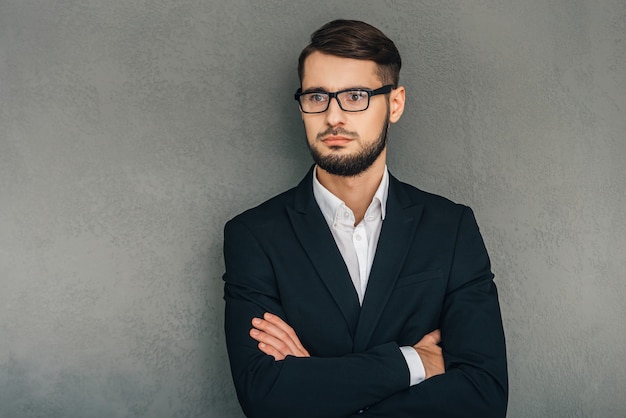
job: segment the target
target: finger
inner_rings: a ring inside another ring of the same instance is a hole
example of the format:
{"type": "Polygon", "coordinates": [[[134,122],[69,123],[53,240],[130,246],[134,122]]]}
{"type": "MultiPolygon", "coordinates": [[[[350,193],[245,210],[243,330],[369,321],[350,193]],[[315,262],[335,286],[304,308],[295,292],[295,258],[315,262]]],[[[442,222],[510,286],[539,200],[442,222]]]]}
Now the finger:
{"type": "Polygon", "coordinates": [[[295,355],[287,345],[279,339],[278,339],[267,333],[254,328],[250,330],[250,336],[259,343],[259,347],[264,353],[272,355],[276,358],[281,357],[283,358],[288,355],[295,355]],[[263,345],[263,348],[260,346],[263,345]]]}
{"type": "Polygon", "coordinates": [[[308,353],[300,341],[299,338],[291,326],[290,326],[279,317],[268,312],[264,313],[264,319],[273,324],[279,328],[288,335],[291,340],[296,346],[299,350],[305,352],[308,356],[308,353]]]}
{"type": "Polygon", "coordinates": [[[266,320],[258,318],[254,318],[252,322],[254,327],[264,332],[274,338],[269,343],[275,347],[285,355],[289,354],[300,357],[304,356],[308,356],[308,352],[303,347],[294,331],[286,323],[276,316],[272,314],[274,323],[270,322],[266,320]],[[275,325],[275,323],[282,324],[280,325],[275,325]]]}
{"type": "Polygon", "coordinates": [[[262,318],[271,323],[287,333],[295,335],[295,332],[294,332],[292,327],[291,327],[277,315],[274,315],[268,312],[266,312],[262,318]]]}
{"type": "Polygon", "coordinates": [[[255,340],[266,343],[272,346],[284,356],[289,355],[300,357],[309,357],[308,352],[303,348],[290,339],[286,333],[266,321],[256,318],[253,321],[254,328],[250,331],[250,334],[255,340]]]}
{"type": "Polygon", "coordinates": [[[270,336],[280,341],[293,350],[297,350],[297,345],[293,340],[290,334],[278,326],[273,323],[263,319],[255,318],[252,322],[253,326],[258,329],[264,332],[270,336]]]}
{"type": "Polygon", "coordinates": [[[263,352],[264,354],[269,355],[273,357],[275,361],[284,360],[285,356],[273,347],[273,346],[260,342],[258,345],[259,350],[263,352]]]}

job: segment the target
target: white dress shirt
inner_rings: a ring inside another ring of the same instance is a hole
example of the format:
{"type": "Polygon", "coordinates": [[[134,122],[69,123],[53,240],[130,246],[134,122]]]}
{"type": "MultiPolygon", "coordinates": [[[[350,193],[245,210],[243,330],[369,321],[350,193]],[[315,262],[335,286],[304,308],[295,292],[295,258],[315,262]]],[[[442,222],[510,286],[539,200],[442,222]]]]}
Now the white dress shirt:
{"type": "MultiPolygon", "coordinates": [[[[351,209],[346,206],[344,202],[329,191],[317,180],[317,166],[313,178],[313,188],[314,196],[329,227],[339,250],[347,267],[360,303],[362,305],[379,238],[386,212],[386,207],[389,185],[389,174],[386,167],[380,184],[368,208],[362,221],[355,225],[355,218],[351,209]]],[[[400,349],[405,358],[410,374],[410,386],[417,384],[425,379],[425,370],[419,355],[412,346],[405,346],[400,349]]]]}

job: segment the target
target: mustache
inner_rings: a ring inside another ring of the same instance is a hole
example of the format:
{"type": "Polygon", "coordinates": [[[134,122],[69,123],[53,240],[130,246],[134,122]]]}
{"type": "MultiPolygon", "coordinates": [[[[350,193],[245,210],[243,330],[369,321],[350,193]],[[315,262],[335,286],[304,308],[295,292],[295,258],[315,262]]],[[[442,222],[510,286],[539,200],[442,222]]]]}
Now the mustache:
{"type": "Polygon", "coordinates": [[[358,133],[354,132],[348,131],[342,128],[330,128],[322,132],[317,135],[317,140],[322,140],[327,137],[330,136],[338,136],[340,135],[345,137],[355,139],[353,138],[358,138],[358,133]]]}

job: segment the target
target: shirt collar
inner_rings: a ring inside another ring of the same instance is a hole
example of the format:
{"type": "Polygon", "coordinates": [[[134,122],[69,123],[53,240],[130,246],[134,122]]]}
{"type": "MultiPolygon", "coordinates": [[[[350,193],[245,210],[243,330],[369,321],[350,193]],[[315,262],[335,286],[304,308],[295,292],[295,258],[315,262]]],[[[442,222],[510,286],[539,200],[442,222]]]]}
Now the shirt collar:
{"type": "MultiPolygon", "coordinates": [[[[345,206],[344,202],[333,194],[320,183],[317,177],[317,165],[313,171],[313,190],[314,196],[323,215],[329,225],[333,225],[335,219],[341,206],[345,206]]],[[[381,219],[384,220],[386,215],[386,205],[389,187],[389,175],[387,166],[385,166],[383,177],[376,191],[368,210],[369,211],[373,203],[377,200],[380,205],[381,211],[381,219]]]]}

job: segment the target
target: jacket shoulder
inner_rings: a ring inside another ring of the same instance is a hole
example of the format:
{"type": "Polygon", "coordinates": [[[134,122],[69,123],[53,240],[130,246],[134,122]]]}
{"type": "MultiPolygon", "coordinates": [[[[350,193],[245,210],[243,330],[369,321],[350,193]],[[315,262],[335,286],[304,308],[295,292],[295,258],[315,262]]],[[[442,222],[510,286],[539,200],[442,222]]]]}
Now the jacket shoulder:
{"type": "Polygon", "coordinates": [[[425,210],[441,212],[461,212],[470,208],[463,204],[455,202],[443,196],[422,190],[410,184],[394,179],[394,182],[396,186],[408,199],[412,204],[418,204],[423,205],[425,210]]]}
{"type": "Polygon", "coordinates": [[[251,228],[258,227],[276,222],[276,221],[286,218],[286,211],[288,207],[293,207],[296,186],[273,197],[254,207],[246,210],[229,220],[226,224],[238,223],[242,223],[251,228]]]}

